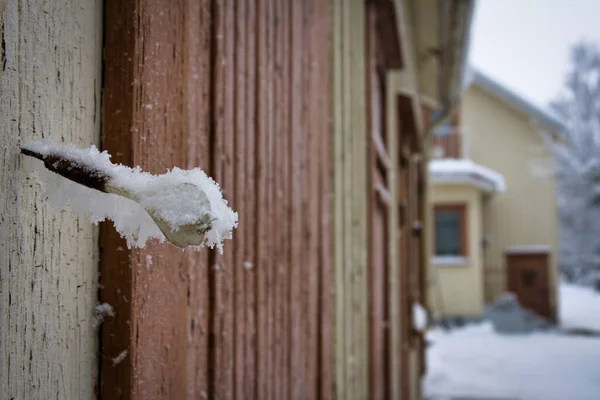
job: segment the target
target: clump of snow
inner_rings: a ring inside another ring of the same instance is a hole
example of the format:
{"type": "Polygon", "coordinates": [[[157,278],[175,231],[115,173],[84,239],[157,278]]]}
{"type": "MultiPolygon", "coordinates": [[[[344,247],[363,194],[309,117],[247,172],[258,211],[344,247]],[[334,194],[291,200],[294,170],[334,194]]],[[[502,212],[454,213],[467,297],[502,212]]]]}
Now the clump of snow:
{"type": "Polygon", "coordinates": [[[107,303],[103,303],[97,305],[94,310],[95,310],[95,316],[92,322],[93,329],[95,329],[101,325],[104,320],[106,316],[114,317],[115,315],[114,311],[111,305],[107,303]]]}
{"type": "Polygon", "coordinates": [[[425,331],[427,324],[427,313],[424,307],[419,303],[413,303],[413,328],[418,331],[421,332],[425,331]]]}
{"type": "Polygon", "coordinates": [[[430,161],[429,166],[429,172],[433,182],[462,184],[467,183],[472,184],[484,190],[492,192],[503,192],[505,189],[505,181],[503,176],[497,172],[475,163],[471,160],[467,159],[435,159],[430,161]]]}
{"type": "Polygon", "coordinates": [[[115,366],[122,362],[126,357],[128,353],[128,351],[127,350],[123,350],[117,357],[113,358],[112,357],[113,365],[114,366],[115,366]]]}
{"type": "Polygon", "coordinates": [[[142,171],[140,167],[132,168],[110,162],[110,156],[106,151],[101,152],[94,146],[83,150],[70,144],[60,145],[48,140],[20,146],[44,157],[57,156],[89,171],[90,175],[106,180],[101,192],[70,181],[43,168],[36,168],[40,178],[45,184],[48,197],[56,205],[62,208],[70,207],[75,213],[88,215],[93,224],[108,218],[113,221],[116,229],[127,241],[128,246],[143,247],[148,239],[155,238],[162,242],[166,238],[179,247],[201,247],[205,244],[222,252],[222,241],[232,237],[232,231],[237,225],[238,217],[223,198],[218,184],[204,173],[199,167],[187,171],[176,167],[161,175],[155,175],[142,171]]]}
{"type": "Polygon", "coordinates": [[[149,270],[151,265],[152,265],[153,261],[153,259],[151,255],[146,255],[146,269],[149,270]]]}

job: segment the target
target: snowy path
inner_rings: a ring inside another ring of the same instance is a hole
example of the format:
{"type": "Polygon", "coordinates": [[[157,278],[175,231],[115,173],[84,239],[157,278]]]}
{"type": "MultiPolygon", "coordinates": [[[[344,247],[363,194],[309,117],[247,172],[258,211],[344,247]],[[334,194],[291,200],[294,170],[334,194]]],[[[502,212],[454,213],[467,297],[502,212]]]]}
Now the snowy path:
{"type": "MultiPolygon", "coordinates": [[[[568,336],[557,333],[538,333],[526,335],[512,335],[506,336],[495,333],[490,323],[482,323],[453,331],[449,333],[437,329],[429,333],[428,337],[433,343],[428,352],[428,373],[424,382],[424,395],[437,399],[457,399],[462,398],[540,400],[600,400],[600,337],[568,336]]],[[[589,328],[600,327],[600,296],[585,289],[564,285],[561,288],[561,316],[570,327],[589,328]]]]}

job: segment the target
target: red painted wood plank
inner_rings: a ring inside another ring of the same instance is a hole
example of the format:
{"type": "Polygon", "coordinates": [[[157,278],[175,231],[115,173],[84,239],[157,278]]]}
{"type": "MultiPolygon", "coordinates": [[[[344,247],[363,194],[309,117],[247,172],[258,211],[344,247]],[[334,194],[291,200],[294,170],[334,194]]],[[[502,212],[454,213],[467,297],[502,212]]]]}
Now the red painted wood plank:
{"type": "MultiPolygon", "coordinates": [[[[210,103],[210,56],[211,34],[210,30],[211,16],[211,5],[209,1],[188,3],[188,9],[185,15],[185,44],[184,66],[187,81],[183,88],[187,100],[183,109],[187,123],[187,167],[192,168],[198,166],[210,172],[210,144],[209,129],[211,108],[206,106],[210,103]]],[[[203,250],[199,253],[187,251],[187,342],[187,399],[194,399],[208,395],[208,346],[209,286],[207,270],[208,262],[208,251],[203,250]]]]}
{"type": "Polygon", "coordinates": [[[318,248],[320,269],[318,290],[319,300],[319,335],[317,339],[319,343],[319,363],[318,390],[316,396],[324,400],[331,399],[333,395],[333,305],[332,290],[333,286],[332,273],[331,200],[332,191],[331,140],[330,109],[331,111],[330,66],[330,2],[326,0],[316,0],[317,7],[315,33],[318,45],[316,68],[317,87],[322,89],[316,96],[315,105],[320,114],[318,129],[320,142],[319,149],[319,219],[320,239],[318,248]],[[327,88],[325,93],[323,88],[327,88]]]}
{"type": "Polygon", "coordinates": [[[318,336],[319,312],[319,280],[320,276],[319,243],[321,239],[319,212],[320,189],[319,175],[321,166],[319,162],[312,162],[312,157],[319,157],[320,139],[321,135],[327,135],[327,131],[321,131],[321,111],[316,107],[319,97],[323,96],[318,67],[318,63],[322,62],[319,58],[319,41],[327,39],[318,37],[319,32],[318,19],[319,11],[317,1],[311,0],[305,2],[305,33],[306,43],[305,47],[307,52],[305,68],[307,69],[307,93],[308,105],[307,128],[308,139],[307,154],[308,200],[307,219],[308,225],[307,229],[308,247],[307,256],[308,276],[306,289],[307,299],[307,324],[306,341],[308,349],[306,362],[307,380],[307,395],[311,398],[318,398],[318,392],[317,386],[319,371],[319,346],[320,342],[318,336]]]}
{"type": "Polygon", "coordinates": [[[291,29],[289,18],[291,6],[289,0],[277,0],[275,11],[276,17],[278,22],[276,26],[276,53],[275,57],[276,67],[276,104],[281,105],[276,108],[276,131],[278,135],[278,201],[278,220],[282,222],[279,226],[279,247],[277,256],[278,272],[277,304],[278,314],[277,318],[280,335],[275,367],[280,372],[275,392],[275,398],[288,398],[289,382],[290,333],[290,310],[288,301],[290,285],[290,233],[291,229],[290,210],[291,199],[289,178],[291,169],[289,153],[291,142],[291,94],[290,90],[291,58],[292,49],[290,45],[291,29]]]}
{"type": "Polygon", "coordinates": [[[264,122],[267,145],[266,155],[267,159],[267,201],[269,213],[267,219],[269,234],[269,260],[265,266],[267,270],[268,326],[268,349],[264,349],[268,352],[269,397],[274,398],[278,374],[274,363],[277,349],[276,344],[278,333],[278,327],[276,319],[277,300],[276,295],[277,279],[276,270],[277,224],[280,222],[275,219],[275,209],[276,205],[275,198],[275,174],[277,170],[275,144],[274,117],[274,78],[273,74],[274,54],[274,13],[273,0],[266,0],[262,21],[266,24],[265,41],[265,59],[262,65],[267,78],[262,82],[266,95],[265,109],[266,113],[264,122]]]}
{"type": "MultiPolygon", "coordinates": [[[[105,19],[104,80],[102,103],[102,147],[113,155],[113,161],[129,165],[133,162],[131,153],[132,136],[129,128],[134,120],[133,96],[134,64],[132,57],[122,57],[123,52],[133,55],[136,43],[134,20],[134,5],[130,2],[107,1],[105,5],[106,21],[105,19]]],[[[131,358],[127,358],[121,363],[114,367],[111,359],[127,348],[131,353],[131,330],[128,324],[131,318],[131,302],[126,302],[124,298],[131,299],[132,286],[132,272],[129,261],[130,252],[124,241],[114,229],[111,223],[103,222],[100,226],[100,273],[99,282],[101,286],[100,301],[109,303],[116,312],[115,318],[109,318],[101,325],[101,365],[102,379],[100,389],[102,399],[116,398],[131,399],[132,367],[131,358]]]]}
{"type": "Polygon", "coordinates": [[[102,350],[115,351],[129,345],[132,352],[116,369],[110,361],[103,364],[103,395],[146,398],[314,398],[331,386],[330,369],[331,353],[330,252],[329,231],[328,176],[322,168],[328,168],[329,134],[329,57],[326,0],[311,0],[310,4],[286,0],[177,2],[167,5],[157,0],[146,0],[136,8],[124,8],[115,2],[107,3],[115,29],[109,36],[116,52],[109,51],[105,92],[109,97],[103,109],[115,114],[105,120],[105,145],[124,155],[122,162],[139,164],[156,173],[174,165],[209,169],[240,216],[240,228],[234,232],[234,241],[226,243],[224,256],[211,255],[207,252],[182,252],[167,245],[151,246],[145,251],[117,252],[116,239],[103,226],[103,281],[111,287],[103,293],[120,307],[115,324],[107,324],[104,332],[119,338],[105,338],[102,350]],[[119,41],[125,44],[133,57],[124,60],[119,41]],[[114,263],[123,263],[125,274],[113,274],[114,263]]]}
{"type": "Polygon", "coordinates": [[[291,57],[291,140],[290,155],[291,169],[290,178],[291,214],[289,218],[291,225],[291,236],[290,240],[291,252],[290,268],[289,273],[290,283],[289,304],[291,317],[290,332],[291,336],[290,343],[289,374],[290,384],[288,397],[292,399],[298,399],[303,397],[303,389],[305,385],[305,372],[303,367],[304,345],[302,291],[303,282],[306,278],[303,273],[303,221],[303,202],[302,193],[304,189],[302,179],[304,135],[303,102],[304,94],[302,76],[303,71],[302,32],[302,2],[293,2],[291,9],[291,16],[292,42],[290,48],[292,52],[291,57]]]}
{"type": "Polygon", "coordinates": [[[246,110],[245,117],[246,125],[243,132],[247,136],[245,158],[247,187],[245,200],[247,213],[246,218],[246,226],[242,228],[246,237],[245,262],[251,263],[250,268],[244,268],[245,302],[246,338],[243,350],[245,354],[244,375],[245,399],[261,398],[257,396],[258,380],[257,370],[259,355],[257,344],[257,268],[258,227],[259,221],[257,215],[257,151],[256,141],[257,135],[257,97],[256,93],[257,69],[257,16],[255,2],[246,2],[246,74],[246,90],[245,94],[246,110]]]}
{"type": "MultiPolygon", "coordinates": [[[[213,164],[215,180],[220,184],[225,198],[235,199],[234,162],[234,121],[235,93],[234,86],[235,58],[234,60],[235,48],[233,30],[235,17],[233,0],[214,3],[216,57],[214,66],[215,70],[215,103],[214,116],[215,126],[213,164]]],[[[223,256],[216,254],[211,271],[213,281],[212,324],[212,346],[210,350],[212,353],[211,368],[214,368],[212,393],[209,393],[210,398],[232,398],[234,391],[234,310],[233,284],[235,267],[234,258],[235,245],[225,247],[223,256]]]]}
{"type": "MultiPolygon", "coordinates": [[[[187,90],[193,69],[198,72],[198,95],[207,94],[209,78],[197,59],[210,59],[207,44],[209,25],[196,23],[191,19],[188,4],[174,3],[165,14],[162,2],[149,0],[135,3],[109,1],[106,5],[105,71],[103,109],[103,146],[114,155],[114,161],[141,166],[146,170],[162,173],[168,167],[189,165],[187,144],[207,143],[207,122],[205,109],[195,109],[190,113],[188,107],[199,106],[187,90]],[[189,58],[192,47],[197,58],[189,58]],[[189,114],[199,116],[192,120],[189,114]]],[[[190,352],[189,340],[191,317],[202,327],[206,317],[192,313],[194,307],[201,307],[205,299],[199,294],[203,281],[191,281],[191,276],[206,267],[206,252],[190,254],[168,245],[149,244],[145,250],[128,251],[111,227],[104,226],[101,233],[103,284],[103,300],[113,303],[117,316],[116,323],[105,323],[103,330],[103,356],[101,397],[106,398],[152,398],[167,397],[184,398],[191,393],[198,397],[205,382],[203,352],[190,352]],[[111,359],[124,350],[129,351],[124,361],[114,366],[111,359]],[[198,386],[189,386],[189,368],[196,374],[198,386]]],[[[198,145],[198,156],[205,158],[206,152],[198,145]]],[[[206,9],[208,2],[198,2],[197,6],[206,9]]],[[[195,343],[201,346],[203,339],[200,335],[195,343]]]]}
{"type": "Polygon", "coordinates": [[[256,126],[257,184],[257,241],[257,339],[258,346],[257,351],[257,397],[268,399],[271,386],[271,377],[269,373],[269,360],[270,334],[268,285],[270,249],[269,242],[271,238],[269,230],[268,185],[268,142],[266,121],[267,117],[267,92],[264,82],[268,79],[265,68],[266,62],[266,44],[267,26],[265,22],[266,8],[266,0],[258,0],[257,4],[256,65],[256,79],[255,90],[257,94],[256,102],[257,112],[256,126]]]}
{"type": "Polygon", "coordinates": [[[234,356],[234,375],[235,397],[241,399],[248,399],[245,376],[247,330],[246,313],[246,278],[245,269],[250,262],[246,258],[246,248],[248,244],[248,215],[255,211],[248,207],[246,197],[255,189],[248,190],[247,186],[246,171],[247,144],[248,136],[246,132],[246,99],[247,62],[246,1],[235,1],[235,18],[234,35],[235,51],[234,55],[235,63],[235,122],[234,131],[235,153],[235,174],[236,208],[239,214],[240,231],[235,240],[236,248],[234,267],[234,291],[235,305],[233,310],[235,321],[234,356]]]}
{"type": "Polygon", "coordinates": [[[285,36],[282,36],[281,13],[281,2],[274,0],[269,0],[269,6],[272,23],[271,35],[268,74],[272,77],[270,90],[272,101],[270,122],[273,128],[274,176],[274,184],[272,193],[273,203],[272,210],[274,221],[272,232],[274,243],[273,277],[274,283],[272,290],[274,329],[274,337],[272,357],[270,361],[277,376],[273,383],[272,393],[274,398],[281,398],[285,396],[282,388],[285,375],[276,372],[281,370],[285,353],[284,341],[285,335],[283,316],[285,302],[282,301],[285,295],[283,285],[286,281],[287,273],[285,254],[287,246],[286,239],[284,234],[287,228],[285,222],[283,190],[286,180],[282,167],[286,161],[285,149],[283,145],[287,134],[282,128],[282,113],[285,108],[277,105],[285,104],[286,100],[283,96],[282,77],[282,45],[285,41],[285,36]]]}

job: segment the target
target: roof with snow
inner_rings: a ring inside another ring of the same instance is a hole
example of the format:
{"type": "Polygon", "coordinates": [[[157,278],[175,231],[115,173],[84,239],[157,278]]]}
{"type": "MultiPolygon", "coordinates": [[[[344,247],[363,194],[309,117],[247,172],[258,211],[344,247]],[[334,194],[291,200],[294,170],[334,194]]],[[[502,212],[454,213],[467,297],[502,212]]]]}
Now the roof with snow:
{"type": "Polygon", "coordinates": [[[505,188],[505,184],[504,177],[497,172],[475,163],[468,159],[433,159],[429,164],[430,179],[434,183],[463,184],[470,184],[488,193],[504,192],[505,188]]]}
{"type": "Polygon", "coordinates": [[[465,88],[471,84],[475,84],[504,101],[519,111],[529,116],[534,120],[538,122],[551,131],[557,134],[561,134],[565,131],[565,126],[559,119],[512,91],[475,68],[470,67],[467,74],[465,88]]]}

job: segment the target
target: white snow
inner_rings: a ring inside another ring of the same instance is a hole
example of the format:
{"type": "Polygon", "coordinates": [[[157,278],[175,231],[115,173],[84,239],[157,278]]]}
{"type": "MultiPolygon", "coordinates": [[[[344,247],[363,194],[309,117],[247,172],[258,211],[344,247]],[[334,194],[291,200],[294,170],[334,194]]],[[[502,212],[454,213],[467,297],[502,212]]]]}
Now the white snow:
{"type": "Polygon", "coordinates": [[[98,304],[94,309],[95,315],[92,321],[92,325],[94,329],[100,326],[104,320],[106,316],[114,317],[115,315],[114,311],[111,305],[107,303],[98,304]]]}
{"type": "Polygon", "coordinates": [[[436,265],[447,266],[459,266],[467,264],[468,260],[466,257],[462,256],[436,256],[432,257],[432,263],[436,265]]]}
{"type": "Polygon", "coordinates": [[[559,298],[559,318],[562,329],[582,329],[595,331],[600,333],[600,293],[594,291],[590,288],[578,286],[564,282],[560,285],[559,298]]]}
{"type": "Polygon", "coordinates": [[[413,303],[413,327],[416,331],[422,332],[426,329],[427,325],[427,313],[424,307],[419,303],[413,303]]]}
{"type": "Polygon", "coordinates": [[[151,255],[146,255],[146,261],[145,265],[147,270],[149,270],[151,265],[153,264],[153,259],[151,255]]]}
{"type": "MultiPolygon", "coordinates": [[[[600,337],[567,335],[557,331],[504,335],[496,333],[489,321],[446,332],[437,328],[427,333],[427,337],[431,342],[427,356],[427,372],[423,385],[425,397],[434,399],[466,397],[488,399],[494,398],[528,400],[600,400],[600,337]]],[[[560,293],[560,317],[565,325],[595,327],[600,326],[600,296],[587,289],[562,283],[560,293]]]]}
{"type": "Polygon", "coordinates": [[[475,163],[471,160],[467,159],[435,159],[430,161],[429,166],[429,171],[432,181],[437,183],[468,184],[472,184],[486,191],[493,192],[503,192],[505,189],[505,181],[503,176],[497,172],[475,163]]]}
{"type": "Polygon", "coordinates": [[[113,358],[112,357],[113,365],[114,366],[115,366],[122,362],[126,357],[128,353],[128,351],[127,350],[123,350],[117,357],[113,358]]]}
{"type": "Polygon", "coordinates": [[[506,248],[506,253],[515,254],[545,254],[551,252],[551,246],[545,245],[522,245],[520,246],[513,246],[506,248]]]}
{"type": "Polygon", "coordinates": [[[232,230],[237,227],[238,215],[227,206],[227,201],[223,199],[219,186],[199,168],[184,170],[176,167],[159,176],[141,171],[140,167],[132,168],[110,162],[110,155],[105,151],[100,153],[94,145],[84,150],[69,144],[63,146],[47,140],[20,146],[45,156],[59,156],[85,168],[94,173],[108,177],[105,187],[106,193],[82,186],[49,171],[36,162],[36,170],[46,187],[48,196],[56,206],[63,208],[70,207],[74,213],[87,214],[93,224],[108,218],[113,221],[116,229],[127,241],[128,246],[143,247],[148,239],[155,238],[162,242],[166,236],[171,242],[180,247],[201,247],[205,244],[222,252],[222,241],[232,237],[232,230]]]}

